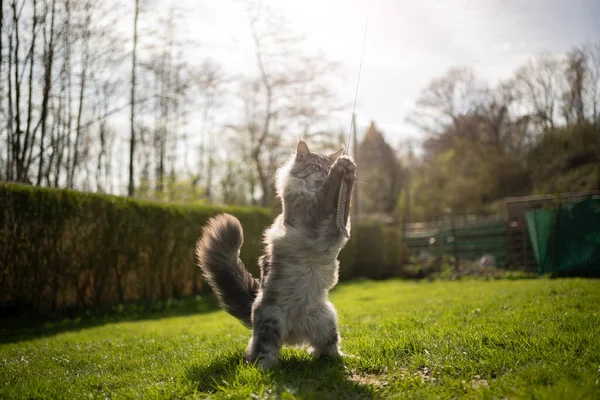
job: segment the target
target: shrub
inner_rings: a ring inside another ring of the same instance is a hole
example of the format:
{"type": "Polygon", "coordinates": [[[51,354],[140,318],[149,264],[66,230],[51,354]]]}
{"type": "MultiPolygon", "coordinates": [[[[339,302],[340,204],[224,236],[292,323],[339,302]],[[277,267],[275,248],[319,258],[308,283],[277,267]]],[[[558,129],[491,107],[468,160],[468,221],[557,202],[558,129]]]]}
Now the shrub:
{"type": "MultiPolygon", "coordinates": [[[[5,314],[28,310],[43,313],[56,309],[88,307],[134,300],[152,300],[184,296],[208,289],[201,280],[201,274],[195,263],[195,244],[207,219],[220,212],[228,212],[238,217],[243,226],[245,239],[241,254],[242,260],[255,277],[259,275],[256,261],[261,253],[262,232],[273,220],[274,214],[267,210],[255,208],[177,205],[135,200],[114,196],[0,183],[0,306],[5,314]]],[[[354,226],[352,238],[341,254],[341,280],[357,277],[380,278],[397,275],[402,255],[399,232],[393,229],[374,226],[354,226]]]]}
{"type": "Polygon", "coordinates": [[[3,206],[0,215],[0,261],[2,270],[0,276],[0,303],[4,308],[31,309],[42,312],[58,308],[80,307],[133,300],[149,300],[187,295],[204,289],[199,269],[195,267],[194,250],[203,225],[211,215],[224,211],[237,215],[244,227],[245,239],[242,257],[245,264],[256,273],[256,260],[259,256],[261,232],[270,223],[272,216],[265,210],[253,208],[228,208],[197,206],[185,206],[133,200],[120,197],[8,184],[2,184],[0,188],[0,202],[3,206]]]}
{"type": "Polygon", "coordinates": [[[407,256],[406,248],[401,239],[401,233],[399,229],[375,224],[354,224],[352,228],[351,239],[340,254],[340,280],[356,278],[382,279],[399,276],[401,267],[407,256]]]}

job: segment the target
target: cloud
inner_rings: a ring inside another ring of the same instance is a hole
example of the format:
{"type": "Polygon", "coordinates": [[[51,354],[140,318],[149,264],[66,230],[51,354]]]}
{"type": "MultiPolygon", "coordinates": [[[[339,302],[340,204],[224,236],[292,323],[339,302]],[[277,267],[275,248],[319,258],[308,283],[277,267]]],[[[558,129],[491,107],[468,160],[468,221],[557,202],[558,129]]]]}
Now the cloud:
{"type": "MultiPolygon", "coordinates": [[[[409,1],[389,0],[372,0],[371,17],[359,96],[358,117],[367,120],[375,119],[389,135],[398,136],[413,130],[404,121],[421,88],[456,64],[471,66],[482,77],[492,84],[511,75],[516,68],[534,54],[542,52],[565,52],[573,45],[600,39],[597,18],[600,13],[600,0],[582,0],[570,2],[555,0],[491,0],[487,1],[461,0],[440,1],[436,0],[409,1]]],[[[340,89],[340,94],[352,99],[355,85],[368,0],[355,1],[335,0],[262,0],[281,9],[295,29],[306,33],[307,46],[321,49],[330,57],[341,62],[347,79],[347,86],[340,89]]],[[[190,16],[194,21],[192,27],[203,40],[222,46],[219,51],[199,50],[198,54],[214,54],[225,66],[226,70],[251,72],[255,61],[241,4],[232,0],[205,0],[202,4],[210,10],[203,15],[190,16]]]]}

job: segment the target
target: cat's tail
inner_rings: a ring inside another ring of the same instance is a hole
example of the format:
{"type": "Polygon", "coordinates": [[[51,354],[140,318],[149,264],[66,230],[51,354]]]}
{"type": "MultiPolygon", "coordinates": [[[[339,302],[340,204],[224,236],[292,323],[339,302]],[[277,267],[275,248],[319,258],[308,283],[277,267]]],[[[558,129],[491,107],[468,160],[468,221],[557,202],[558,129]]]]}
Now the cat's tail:
{"type": "Polygon", "coordinates": [[[196,247],[196,254],[199,265],[207,282],[211,287],[223,309],[249,327],[251,326],[251,309],[259,287],[259,283],[246,269],[239,256],[241,247],[243,243],[243,234],[242,227],[238,219],[229,214],[219,214],[209,220],[203,229],[202,237],[198,241],[196,247]]]}

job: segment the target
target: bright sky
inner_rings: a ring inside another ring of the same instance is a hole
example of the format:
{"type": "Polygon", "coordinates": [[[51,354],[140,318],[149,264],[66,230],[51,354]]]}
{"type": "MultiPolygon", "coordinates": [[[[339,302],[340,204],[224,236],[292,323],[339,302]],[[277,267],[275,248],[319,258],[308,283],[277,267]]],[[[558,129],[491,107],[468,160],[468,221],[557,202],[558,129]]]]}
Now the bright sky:
{"type": "MultiPolygon", "coordinates": [[[[411,110],[421,89],[452,66],[461,64],[469,66],[492,84],[511,75],[528,57],[540,52],[563,53],[572,46],[600,40],[600,0],[412,0],[372,0],[371,11],[357,110],[359,129],[375,119],[393,145],[416,133],[406,122],[406,116],[411,110]]],[[[267,4],[281,9],[295,29],[307,36],[307,45],[324,51],[331,59],[342,63],[347,83],[340,97],[352,102],[369,0],[262,0],[267,4]]],[[[244,13],[243,2],[234,0],[187,0],[186,13],[189,22],[183,27],[188,34],[205,43],[198,51],[198,55],[211,56],[232,72],[252,71],[256,64],[250,39],[248,22],[244,13]]]]}

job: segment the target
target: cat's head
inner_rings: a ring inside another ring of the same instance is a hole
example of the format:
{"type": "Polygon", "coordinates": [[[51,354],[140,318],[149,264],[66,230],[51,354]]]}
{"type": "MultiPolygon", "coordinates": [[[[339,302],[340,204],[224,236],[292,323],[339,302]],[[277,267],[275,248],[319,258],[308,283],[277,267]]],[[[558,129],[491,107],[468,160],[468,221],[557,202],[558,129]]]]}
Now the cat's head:
{"type": "Polygon", "coordinates": [[[280,196],[289,189],[293,189],[313,191],[323,185],[331,167],[337,158],[344,153],[344,148],[330,154],[321,154],[311,152],[306,142],[300,139],[297,144],[296,150],[288,162],[279,170],[277,180],[277,191],[280,196]]]}

